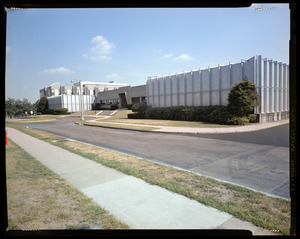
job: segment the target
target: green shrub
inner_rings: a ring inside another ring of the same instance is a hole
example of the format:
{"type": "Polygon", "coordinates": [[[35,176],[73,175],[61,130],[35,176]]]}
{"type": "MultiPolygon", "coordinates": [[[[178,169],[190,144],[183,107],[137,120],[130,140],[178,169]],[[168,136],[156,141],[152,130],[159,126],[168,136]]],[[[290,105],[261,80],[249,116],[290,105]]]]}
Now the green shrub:
{"type": "Polygon", "coordinates": [[[119,104],[115,103],[110,106],[110,110],[114,110],[118,109],[118,105],[119,104]]]}
{"type": "Polygon", "coordinates": [[[164,119],[162,115],[160,113],[161,107],[156,107],[158,108],[148,108],[146,111],[146,118],[149,119],[164,119]]]}
{"type": "Polygon", "coordinates": [[[149,119],[161,119],[166,120],[177,119],[176,115],[176,111],[174,107],[158,107],[156,108],[148,108],[146,111],[146,118],[149,119]]]}
{"type": "Polygon", "coordinates": [[[133,105],[134,104],[126,104],[126,108],[129,110],[131,110],[133,105]]]}
{"type": "Polygon", "coordinates": [[[43,114],[54,114],[54,109],[45,109],[43,112],[43,114]]]}
{"type": "Polygon", "coordinates": [[[69,108],[57,108],[55,109],[53,114],[56,115],[60,115],[69,114],[68,109],[69,108]]]}
{"type": "Polygon", "coordinates": [[[249,119],[245,116],[241,117],[234,116],[230,118],[229,117],[226,121],[226,124],[231,125],[245,125],[249,123],[249,119]]]}
{"type": "Polygon", "coordinates": [[[100,110],[101,108],[101,104],[99,103],[92,103],[92,110],[100,110]]]}
{"type": "Polygon", "coordinates": [[[118,109],[118,103],[107,104],[97,103],[92,103],[92,110],[114,110],[118,109]]]}
{"type": "MultiPolygon", "coordinates": [[[[171,107],[166,107],[148,108],[146,111],[146,117],[149,119],[160,119],[169,120],[190,121],[198,121],[211,122],[211,116],[210,114],[216,110],[222,110],[227,107],[223,106],[173,106],[171,107]]],[[[219,115],[218,111],[214,113],[219,115]]],[[[212,115],[213,119],[216,115],[212,115]]]]}
{"type": "Polygon", "coordinates": [[[136,103],[138,104],[134,104],[131,108],[132,111],[134,112],[141,113],[145,113],[148,107],[146,103],[136,103]]]}
{"type": "Polygon", "coordinates": [[[258,114],[248,114],[248,118],[250,123],[257,123],[259,120],[258,121],[259,117],[258,119],[258,114]]]}
{"type": "Polygon", "coordinates": [[[221,124],[244,125],[250,122],[247,117],[240,117],[233,114],[227,106],[220,106],[214,105],[216,106],[180,106],[166,107],[148,108],[145,115],[147,119],[157,119],[168,120],[191,121],[198,121],[212,123],[221,124]]]}
{"type": "Polygon", "coordinates": [[[159,107],[155,108],[148,108],[146,111],[146,118],[149,119],[162,119],[164,120],[175,119],[172,114],[172,107],[159,107]]]}
{"type": "Polygon", "coordinates": [[[132,114],[128,114],[128,118],[131,119],[146,119],[146,114],[144,113],[130,113],[132,114]]]}
{"type": "Polygon", "coordinates": [[[210,114],[213,112],[214,108],[213,106],[198,106],[194,108],[194,120],[197,121],[208,122],[210,118],[209,115],[210,114]]]}
{"type": "Polygon", "coordinates": [[[233,116],[230,112],[228,108],[229,107],[223,106],[218,106],[220,107],[216,107],[209,115],[208,113],[208,119],[206,121],[211,123],[222,124],[228,124],[228,119],[232,118],[233,116]]]}

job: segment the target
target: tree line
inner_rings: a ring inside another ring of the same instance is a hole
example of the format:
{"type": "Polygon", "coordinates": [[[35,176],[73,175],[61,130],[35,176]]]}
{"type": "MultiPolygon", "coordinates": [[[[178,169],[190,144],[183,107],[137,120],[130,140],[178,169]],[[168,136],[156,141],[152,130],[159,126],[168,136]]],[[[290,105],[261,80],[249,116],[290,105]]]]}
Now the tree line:
{"type": "Polygon", "coordinates": [[[29,114],[30,116],[30,112],[33,111],[33,114],[37,114],[42,113],[47,109],[48,109],[48,102],[47,97],[42,97],[42,98],[38,100],[34,103],[31,103],[28,99],[24,98],[23,99],[23,100],[11,98],[6,99],[5,102],[5,113],[6,117],[12,118],[15,117],[22,117],[26,116],[26,111],[28,116],[29,114]]]}

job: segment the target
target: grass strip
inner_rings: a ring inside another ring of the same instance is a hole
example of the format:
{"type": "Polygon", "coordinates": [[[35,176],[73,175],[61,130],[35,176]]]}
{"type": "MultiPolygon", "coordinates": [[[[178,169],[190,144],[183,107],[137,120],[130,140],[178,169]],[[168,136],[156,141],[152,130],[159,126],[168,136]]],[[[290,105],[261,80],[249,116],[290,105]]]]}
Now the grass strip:
{"type": "Polygon", "coordinates": [[[8,230],[24,230],[28,229],[32,230],[37,229],[41,230],[46,229],[87,229],[91,228],[114,229],[127,229],[129,228],[99,206],[94,202],[69,184],[59,176],[55,174],[16,144],[12,140],[8,139],[8,144],[6,147],[6,162],[7,184],[8,227],[8,230]]]}
{"type": "Polygon", "coordinates": [[[288,235],[290,228],[290,201],[279,198],[270,197],[266,195],[246,188],[215,180],[207,177],[184,171],[168,166],[161,165],[156,163],[95,146],[75,141],[59,142],[52,142],[62,138],[58,136],[33,129],[21,127],[15,127],[16,129],[50,143],[100,163],[105,166],[113,168],[127,174],[141,179],[151,184],[160,186],[174,192],[188,197],[206,205],[228,213],[240,219],[250,222],[259,227],[271,230],[280,234],[288,235]]]}
{"type": "Polygon", "coordinates": [[[151,125],[159,127],[159,126],[178,127],[201,128],[223,128],[234,127],[238,127],[240,126],[232,125],[227,125],[213,124],[204,122],[188,121],[167,120],[162,120],[142,119],[128,119],[128,114],[133,112],[130,110],[120,110],[110,117],[106,119],[98,120],[104,122],[108,122],[136,124],[140,124],[151,125]]]}
{"type": "Polygon", "coordinates": [[[57,119],[40,119],[36,118],[38,119],[23,119],[7,120],[4,122],[9,123],[21,123],[36,122],[43,122],[50,121],[54,121],[57,119]]]}

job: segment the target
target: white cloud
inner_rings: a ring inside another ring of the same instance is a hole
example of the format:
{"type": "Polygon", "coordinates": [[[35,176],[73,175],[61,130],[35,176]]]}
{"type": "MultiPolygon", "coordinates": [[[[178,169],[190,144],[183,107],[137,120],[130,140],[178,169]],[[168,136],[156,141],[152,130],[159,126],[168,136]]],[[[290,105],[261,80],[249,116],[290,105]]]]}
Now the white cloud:
{"type": "Polygon", "coordinates": [[[6,53],[10,52],[11,50],[11,48],[7,46],[6,47],[6,53]]]}
{"type": "Polygon", "coordinates": [[[166,54],[162,57],[166,58],[170,58],[174,55],[171,53],[167,53],[169,54],[166,54]]]}
{"type": "Polygon", "coordinates": [[[62,67],[57,67],[59,68],[54,68],[46,69],[42,71],[43,73],[52,74],[66,74],[75,73],[69,69],[62,67]]]}
{"type": "Polygon", "coordinates": [[[110,60],[111,58],[112,49],[116,47],[115,46],[114,43],[109,42],[106,38],[100,35],[96,36],[97,37],[92,38],[91,43],[93,46],[89,51],[88,53],[84,54],[84,56],[89,58],[92,60],[110,60]]]}
{"type": "Polygon", "coordinates": [[[182,54],[174,58],[175,61],[189,61],[194,59],[194,58],[187,54],[183,53],[182,54]]]}
{"type": "Polygon", "coordinates": [[[120,78],[119,74],[115,73],[111,73],[113,74],[105,75],[105,78],[110,79],[119,79],[120,78]]]}

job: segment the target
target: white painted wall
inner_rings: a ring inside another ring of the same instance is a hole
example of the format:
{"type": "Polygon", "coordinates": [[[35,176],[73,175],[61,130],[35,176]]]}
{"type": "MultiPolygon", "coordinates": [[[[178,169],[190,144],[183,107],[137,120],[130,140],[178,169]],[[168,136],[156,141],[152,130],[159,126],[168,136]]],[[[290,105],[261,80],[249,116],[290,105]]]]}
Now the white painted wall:
{"type": "Polygon", "coordinates": [[[219,105],[227,105],[228,94],[232,86],[240,82],[245,76],[249,80],[257,85],[260,96],[260,105],[255,109],[255,113],[260,114],[260,122],[280,120],[284,118],[288,118],[289,113],[289,65],[263,58],[259,55],[251,58],[247,60],[243,60],[239,63],[231,63],[227,65],[202,69],[165,76],[149,77],[146,84],[147,90],[147,99],[148,105],[152,107],[185,106],[192,105],[196,106],[219,105]]]}
{"type": "MultiPolygon", "coordinates": [[[[64,94],[58,96],[48,97],[48,101],[49,109],[64,108],[68,108],[68,111],[71,112],[78,112],[81,110],[80,105],[80,95],[70,95],[64,94]]],[[[83,109],[84,111],[93,109],[92,108],[92,103],[94,103],[96,99],[97,98],[93,95],[83,95],[83,109]]]]}

